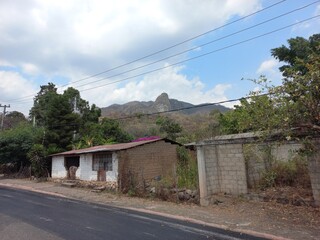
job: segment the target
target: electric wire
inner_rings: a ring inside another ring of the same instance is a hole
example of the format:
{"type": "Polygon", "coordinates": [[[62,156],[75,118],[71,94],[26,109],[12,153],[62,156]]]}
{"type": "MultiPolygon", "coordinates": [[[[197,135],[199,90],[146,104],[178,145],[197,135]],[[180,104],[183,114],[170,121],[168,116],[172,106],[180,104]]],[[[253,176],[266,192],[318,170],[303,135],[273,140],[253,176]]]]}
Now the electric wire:
{"type": "MultiPolygon", "coordinates": [[[[112,120],[121,120],[135,118],[139,118],[145,116],[150,116],[175,112],[193,109],[196,108],[198,108],[210,106],[219,105],[227,103],[239,101],[247,99],[250,99],[254,97],[258,97],[269,96],[274,95],[271,93],[264,93],[259,95],[240,97],[241,98],[232,99],[210,103],[201,104],[188,107],[174,109],[163,111],[154,112],[150,113],[138,113],[123,117],[113,118],[111,118],[105,117],[112,120]]],[[[67,123],[69,124],[50,125],[50,127],[70,126],[79,126],[79,123],[67,123]]]]}
{"type": "MultiPolygon", "coordinates": [[[[142,60],[158,54],[176,47],[188,42],[189,42],[203,36],[216,31],[225,27],[233,24],[243,20],[247,18],[262,12],[278,5],[286,1],[287,0],[282,0],[262,9],[259,10],[240,18],[223,25],[200,34],[193,37],[187,39],[183,41],[170,46],[147,55],[136,59],[118,66],[111,68],[96,74],[71,82],[72,83],[78,82],[89,79],[90,78],[95,77],[100,75],[117,69],[131,64],[142,60]]],[[[66,84],[61,87],[64,87],[69,85],[71,84],[66,84]]]]}
{"type": "Polygon", "coordinates": [[[320,17],[320,15],[316,15],[316,16],[311,17],[292,24],[288,25],[285,26],[259,35],[234,43],[221,48],[216,49],[205,53],[194,57],[188,58],[184,60],[158,68],[135,75],[111,82],[102,85],[96,86],[81,90],[78,91],[81,92],[88,91],[90,90],[100,88],[109,85],[125,81],[148,74],[159,71],[165,69],[193,60],[218,52],[246,43],[265,36],[278,32],[291,27],[317,18],[320,17]]]}
{"type": "Polygon", "coordinates": [[[90,84],[100,82],[104,80],[113,78],[139,69],[147,67],[171,58],[179,56],[185,53],[190,52],[199,48],[219,41],[238,34],[257,27],[275,20],[301,10],[310,6],[316,3],[320,2],[319,0],[314,2],[313,2],[304,6],[300,7],[290,11],[277,16],[261,22],[257,24],[251,26],[232,33],[205,43],[189,49],[180,52],[166,57],[152,62],[144,65],[142,65],[126,71],[110,76],[104,77],[100,79],[83,84],[74,86],[76,88],[82,87],[90,84]]]}
{"type": "MultiPolygon", "coordinates": [[[[111,71],[131,64],[147,58],[155,55],[173,48],[201,37],[218,30],[230,25],[234,24],[238,22],[262,12],[269,9],[274,7],[288,0],[282,0],[275,3],[264,8],[259,10],[240,18],[225,24],[218,27],[192,37],[180,42],[163,49],[157,51],[131,61],[115,67],[106,70],[75,81],[69,83],[61,86],[62,87],[64,87],[74,83],[89,79],[111,71]]],[[[13,99],[8,100],[5,102],[13,101],[26,98],[35,97],[36,93],[35,94],[13,99]]]]}

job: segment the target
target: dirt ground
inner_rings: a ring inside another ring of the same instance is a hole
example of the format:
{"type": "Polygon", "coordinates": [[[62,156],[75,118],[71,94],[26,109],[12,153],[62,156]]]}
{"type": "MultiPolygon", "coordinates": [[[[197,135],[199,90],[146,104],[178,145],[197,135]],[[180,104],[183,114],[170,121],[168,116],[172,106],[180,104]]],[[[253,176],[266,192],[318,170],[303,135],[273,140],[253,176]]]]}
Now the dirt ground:
{"type": "Polygon", "coordinates": [[[241,197],[235,197],[224,195],[215,195],[212,200],[213,204],[207,207],[202,207],[195,204],[166,202],[156,199],[145,199],[112,193],[104,191],[100,193],[93,192],[89,189],[77,188],[67,188],[52,182],[46,182],[38,183],[29,180],[7,179],[0,179],[0,185],[5,186],[53,194],[95,203],[107,204],[112,206],[126,208],[168,216],[208,225],[221,227],[227,229],[249,233],[252,231],[256,236],[260,233],[268,234],[269,238],[278,239],[284,238],[293,239],[320,239],[320,209],[313,207],[303,203],[308,201],[308,193],[304,194],[300,193],[303,200],[298,203],[302,206],[295,206],[291,204],[284,204],[273,196],[282,196],[280,199],[284,199],[283,192],[288,191],[287,195],[289,196],[292,189],[272,190],[264,196],[268,202],[261,200],[261,197],[257,198],[245,196],[241,197]],[[282,191],[282,195],[277,194],[276,191],[282,191]]]}

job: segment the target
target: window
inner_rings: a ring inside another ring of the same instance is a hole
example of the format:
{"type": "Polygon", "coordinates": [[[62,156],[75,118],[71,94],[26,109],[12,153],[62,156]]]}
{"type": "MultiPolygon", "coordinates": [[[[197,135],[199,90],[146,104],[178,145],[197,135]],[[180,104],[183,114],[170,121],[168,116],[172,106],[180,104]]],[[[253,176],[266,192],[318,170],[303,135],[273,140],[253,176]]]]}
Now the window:
{"type": "Polygon", "coordinates": [[[108,171],[112,171],[112,155],[111,153],[107,153],[105,154],[94,154],[93,157],[93,163],[92,167],[93,171],[103,170],[108,171]]]}

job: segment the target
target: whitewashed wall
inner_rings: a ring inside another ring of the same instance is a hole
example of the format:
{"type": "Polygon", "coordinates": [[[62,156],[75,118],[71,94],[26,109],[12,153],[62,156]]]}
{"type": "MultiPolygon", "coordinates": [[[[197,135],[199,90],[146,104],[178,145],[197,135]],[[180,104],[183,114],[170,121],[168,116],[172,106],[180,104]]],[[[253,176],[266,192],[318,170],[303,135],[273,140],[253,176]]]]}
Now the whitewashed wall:
{"type": "Polygon", "coordinates": [[[52,159],[52,178],[65,178],[67,176],[67,172],[64,165],[64,156],[53,156],[52,159]]]}
{"type": "MultiPolygon", "coordinates": [[[[90,181],[97,181],[97,171],[92,171],[92,166],[93,154],[81,154],[80,157],[79,162],[79,166],[76,172],[76,178],[83,180],[90,181]]],[[[64,156],[54,156],[52,159],[52,178],[64,178],[67,176],[67,172],[64,165],[64,156]]],[[[118,174],[118,157],[116,153],[113,153],[112,156],[113,168],[112,166],[113,171],[107,171],[106,174],[106,180],[110,182],[117,182],[118,174]]]]}
{"type": "Polygon", "coordinates": [[[112,169],[114,171],[107,171],[106,174],[106,180],[112,182],[110,181],[115,182],[117,182],[118,174],[118,157],[116,153],[113,153],[112,156],[112,160],[113,164],[112,169]]]}
{"type": "Polygon", "coordinates": [[[80,163],[79,168],[77,172],[79,172],[79,178],[82,180],[93,181],[91,180],[96,181],[97,179],[97,171],[93,171],[92,168],[92,163],[93,155],[91,154],[84,154],[80,155],[80,163]]]}

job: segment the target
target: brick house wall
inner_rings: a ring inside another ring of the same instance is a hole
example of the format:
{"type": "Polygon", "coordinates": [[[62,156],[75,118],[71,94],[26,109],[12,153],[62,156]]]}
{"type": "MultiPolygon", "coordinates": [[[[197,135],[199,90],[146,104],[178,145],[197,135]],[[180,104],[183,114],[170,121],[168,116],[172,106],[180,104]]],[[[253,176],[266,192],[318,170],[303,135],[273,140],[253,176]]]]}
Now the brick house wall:
{"type": "Polygon", "coordinates": [[[144,185],[149,182],[153,179],[158,177],[171,176],[173,175],[175,171],[178,158],[176,149],[177,145],[168,142],[162,141],[155,142],[139,146],[139,147],[129,149],[118,152],[119,166],[119,178],[118,182],[120,189],[124,191],[128,191],[130,187],[131,183],[139,189],[143,189],[144,185]]]}

